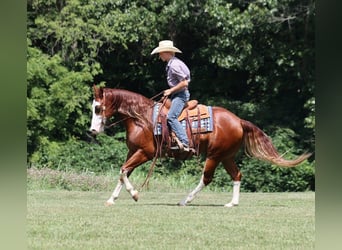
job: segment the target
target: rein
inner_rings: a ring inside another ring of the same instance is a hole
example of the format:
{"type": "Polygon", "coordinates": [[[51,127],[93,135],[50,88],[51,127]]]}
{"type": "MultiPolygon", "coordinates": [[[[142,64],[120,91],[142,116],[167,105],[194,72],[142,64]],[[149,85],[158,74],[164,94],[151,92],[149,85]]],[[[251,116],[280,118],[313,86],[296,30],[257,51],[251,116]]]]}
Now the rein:
{"type": "Polygon", "coordinates": [[[114,122],[109,125],[105,126],[106,130],[107,129],[120,123],[121,122],[122,122],[130,118],[131,117],[127,117],[125,118],[124,118],[118,121],[114,122]]]}
{"type": "MultiPolygon", "coordinates": [[[[157,158],[158,160],[158,156],[159,152],[161,155],[161,149],[163,141],[163,136],[161,141],[156,143],[156,151],[154,157],[147,175],[145,180],[141,186],[140,191],[141,191],[146,184],[148,185],[150,177],[151,177],[156,164],[157,158]]],[[[160,105],[158,116],[159,116],[163,106],[165,106],[165,104],[167,100],[167,96],[163,96],[161,100],[162,102],[161,107],[160,105]]],[[[158,118],[157,120],[156,118],[156,123],[157,123],[158,118]]],[[[155,124],[154,124],[155,127],[157,125],[155,124]]],[[[156,95],[159,96],[160,94],[156,95]]],[[[155,138],[156,140],[156,137],[155,138]]]]}

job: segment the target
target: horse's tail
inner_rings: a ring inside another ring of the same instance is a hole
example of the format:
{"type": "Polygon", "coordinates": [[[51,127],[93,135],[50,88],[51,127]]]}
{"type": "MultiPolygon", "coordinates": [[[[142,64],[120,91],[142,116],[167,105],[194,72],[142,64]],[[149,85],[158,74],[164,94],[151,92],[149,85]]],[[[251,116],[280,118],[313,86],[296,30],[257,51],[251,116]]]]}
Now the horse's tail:
{"type": "Polygon", "coordinates": [[[245,120],[241,120],[241,124],[244,132],[244,139],[245,151],[247,155],[253,157],[266,161],[273,163],[273,164],[285,167],[293,167],[299,164],[312,155],[310,153],[303,154],[297,158],[292,160],[287,160],[282,157],[278,152],[272,143],[269,137],[259,128],[250,122],[245,120]]]}

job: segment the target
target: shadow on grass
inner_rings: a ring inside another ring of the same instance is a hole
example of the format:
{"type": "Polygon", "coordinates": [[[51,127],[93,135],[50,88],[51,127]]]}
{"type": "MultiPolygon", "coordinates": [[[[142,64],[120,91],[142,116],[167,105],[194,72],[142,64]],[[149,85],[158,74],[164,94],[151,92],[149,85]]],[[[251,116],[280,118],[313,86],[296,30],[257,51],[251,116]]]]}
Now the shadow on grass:
{"type": "Polygon", "coordinates": [[[225,205],[221,204],[189,204],[185,206],[179,205],[176,203],[146,203],[142,204],[139,205],[143,206],[163,206],[178,207],[182,208],[183,207],[222,207],[225,205]]]}

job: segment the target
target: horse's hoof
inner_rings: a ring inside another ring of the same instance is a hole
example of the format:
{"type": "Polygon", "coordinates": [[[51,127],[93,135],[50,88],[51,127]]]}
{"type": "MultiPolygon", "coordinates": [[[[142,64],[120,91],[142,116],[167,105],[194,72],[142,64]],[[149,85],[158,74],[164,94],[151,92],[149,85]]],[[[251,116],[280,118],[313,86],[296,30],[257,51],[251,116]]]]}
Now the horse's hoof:
{"type": "Polygon", "coordinates": [[[235,204],[231,202],[224,205],[224,207],[230,208],[236,206],[238,206],[238,204],[235,204]]]}
{"type": "Polygon", "coordinates": [[[112,201],[106,201],[104,205],[107,207],[114,205],[114,202],[112,201]]]}
{"type": "Polygon", "coordinates": [[[132,197],[134,200],[135,201],[137,202],[139,197],[138,195],[138,191],[134,191],[134,194],[133,192],[132,197]]]}
{"type": "Polygon", "coordinates": [[[176,205],[181,206],[185,206],[188,204],[184,201],[185,200],[181,201],[176,205]]]}

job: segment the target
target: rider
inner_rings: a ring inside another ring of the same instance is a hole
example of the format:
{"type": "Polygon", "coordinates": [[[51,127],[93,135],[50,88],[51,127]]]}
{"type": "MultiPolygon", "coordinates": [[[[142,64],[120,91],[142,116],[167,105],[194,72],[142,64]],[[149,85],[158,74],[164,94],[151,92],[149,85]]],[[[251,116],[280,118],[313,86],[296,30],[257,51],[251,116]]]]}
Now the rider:
{"type": "Polygon", "coordinates": [[[178,118],[182,111],[187,101],[189,101],[190,95],[188,87],[190,80],[190,71],[184,62],[179,59],[180,58],[175,57],[175,53],[182,53],[179,49],[173,46],[173,42],[169,40],[164,40],[159,42],[159,46],[154,49],[151,53],[151,55],[159,53],[159,57],[162,61],[167,62],[166,70],[167,74],[167,82],[170,88],[164,91],[164,96],[168,96],[171,100],[171,104],[170,109],[167,116],[167,121],[172,130],[183,145],[183,151],[189,151],[189,143],[187,135],[181,124],[178,120],[178,118]]]}

